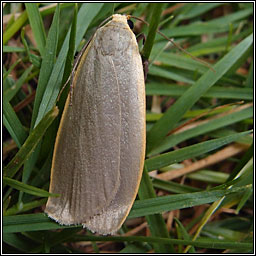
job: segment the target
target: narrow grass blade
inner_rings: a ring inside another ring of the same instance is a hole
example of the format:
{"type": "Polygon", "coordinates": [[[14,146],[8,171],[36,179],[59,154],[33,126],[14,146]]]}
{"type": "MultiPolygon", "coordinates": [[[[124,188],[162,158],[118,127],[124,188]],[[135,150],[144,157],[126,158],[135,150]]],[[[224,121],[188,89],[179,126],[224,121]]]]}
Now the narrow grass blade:
{"type": "Polygon", "coordinates": [[[33,186],[28,185],[14,179],[9,178],[7,177],[3,177],[3,183],[8,185],[16,189],[24,192],[29,194],[41,197],[47,197],[52,196],[56,197],[60,195],[57,194],[53,194],[41,189],[37,188],[33,186]]]}
{"type": "Polygon", "coordinates": [[[41,55],[42,56],[44,56],[45,45],[46,41],[46,35],[41,15],[38,8],[36,3],[25,3],[26,8],[28,15],[29,20],[34,36],[38,48],[41,55]]]}
{"type": "Polygon", "coordinates": [[[181,193],[185,193],[196,192],[200,191],[200,189],[190,186],[184,185],[171,181],[167,181],[155,178],[153,178],[152,182],[154,187],[160,189],[170,192],[179,194],[181,193]]]}
{"type": "Polygon", "coordinates": [[[192,207],[196,205],[200,205],[217,201],[224,196],[235,193],[242,193],[247,190],[248,186],[238,187],[229,189],[219,190],[206,191],[190,193],[174,195],[160,197],[142,200],[135,201],[135,202],[129,215],[128,218],[132,218],[155,214],[173,210],[186,208],[188,207],[192,207]]]}
{"type": "MultiPolygon", "coordinates": [[[[155,236],[160,237],[164,237],[168,238],[169,236],[163,217],[159,214],[156,214],[152,215],[146,216],[146,219],[149,225],[150,230],[152,235],[155,236]]],[[[145,164],[144,168],[141,182],[140,187],[138,193],[140,199],[156,198],[156,195],[151,181],[149,175],[148,177],[148,172],[145,164]]],[[[155,244],[153,244],[156,253],[169,253],[173,251],[173,248],[171,244],[169,247],[161,245],[155,244]]]]}
{"type": "Polygon", "coordinates": [[[151,17],[150,21],[149,30],[145,44],[142,51],[142,56],[147,60],[149,59],[150,53],[152,49],[154,43],[155,37],[157,31],[161,16],[163,5],[163,3],[153,3],[155,4],[150,4],[151,12],[151,17]]]}
{"type": "Polygon", "coordinates": [[[173,134],[167,137],[153,150],[152,151],[150,155],[154,155],[164,151],[174,146],[175,146],[181,142],[197,136],[211,132],[221,128],[227,127],[227,126],[241,121],[252,117],[253,115],[253,107],[248,107],[239,111],[233,112],[229,114],[212,119],[205,123],[203,123],[195,127],[179,133],[175,134],[173,134]]]}
{"type": "Polygon", "coordinates": [[[74,226],[60,225],[54,221],[50,219],[47,215],[42,213],[37,213],[39,214],[26,214],[11,216],[5,216],[3,219],[3,233],[8,233],[28,231],[45,230],[70,228],[74,228],[74,226]]]}
{"type": "Polygon", "coordinates": [[[58,114],[58,110],[55,106],[41,121],[37,126],[31,133],[16,155],[15,156],[4,169],[4,175],[11,178],[14,176],[25,161],[33,152],[33,151],[40,141],[44,134],[47,129],[56,117],[58,114]]]}
{"type": "Polygon", "coordinates": [[[19,148],[20,148],[27,137],[27,132],[20,121],[16,114],[11,105],[7,100],[6,98],[3,98],[3,123],[4,125],[7,129],[13,139],[19,148]]]}
{"type": "MultiPolygon", "coordinates": [[[[51,75],[49,79],[46,86],[47,90],[42,97],[40,106],[37,114],[35,123],[37,124],[42,118],[54,105],[57,97],[61,88],[61,84],[63,75],[65,62],[67,55],[69,41],[70,31],[66,37],[58,56],[58,58],[52,70],[51,75]]],[[[103,5],[102,3],[87,3],[83,4],[79,10],[77,20],[76,48],[77,48],[83,36],[91,22],[96,17],[100,10],[103,5]]]]}
{"type": "MultiPolygon", "coordinates": [[[[248,100],[253,100],[253,89],[251,88],[247,88],[227,87],[213,86],[213,87],[209,89],[206,93],[202,95],[202,97],[207,98],[229,99],[248,100]]],[[[148,83],[146,86],[146,95],[150,96],[153,95],[157,95],[172,96],[172,97],[184,95],[185,91],[189,89],[189,86],[172,85],[168,84],[160,83],[148,83]]]]}
{"type": "Polygon", "coordinates": [[[3,212],[3,215],[6,216],[15,215],[19,213],[26,212],[41,206],[47,203],[47,198],[43,198],[45,199],[35,200],[32,201],[27,203],[22,203],[24,204],[20,205],[19,202],[15,205],[9,208],[3,212]],[[23,207],[20,207],[21,206],[23,207]]]}
{"type": "Polygon", "coordinates": [[[41,120],[38,120],[36,124],[35,121],[38,114],[40,103],[41,105],[42,98],[47,88],[47,83],[52,73],[56,57],[58,40],[59,22],[59,4],[56,9],[52,24],[48,34],[47,40],[46,41],[45,52],[43,56],[43,60],[41,66],[38,83],[36,94],[33,111],[31,125],[31,129],[41,120]]]}
{"type": "Polygon", "coordinates": [[[20,89],[21,87],[25,82],[28,77],[29,73],[32,71],[33,67],[33,65],[32,65],[27,69],[26,69],[24,73],[22,75],[15,83],[13,86],[5,91],[3,96],[5,97],[5,100],[10,101],[11,101],[11,100],[17,93],[20,89]]]}
{"type": "Polygon", "coordinates": [[[223,137],[224,138],[213,139],[209,141],[203,142],[177,150],[163,154],[150,158],[146,160],[148,171],[150,171],[164,167],[169,165],[175,163],[182,161],[188,158],[192,158],[198,156],[216,149],[222,146],[230,143],[250,133],[252,131],[245,131],[247,132],[238,133],[236,134],[223,137]]]}
{"type": "Polygon", "coordinates": [[[3,33],[3,45],[5,45],[14,34],[24,25],[27,20],[28,16],[26,11],[24,11],[14,23],[3,33]]]}
{"type": "MultiPolygon", "coordinates": [[[[192,240],[190,236],[185,228],[180,221],[176,218],[174,218],[175,221],[179,230],[182,235],[182,236],[184,239],[185,240],[192,240]]],[[[189,253],[194,253],[196,252],[194,247],[191,247],[189,251],[189,253]]]]}
{"type": "Polygon", "coordinates": [[[183,116],[187,110],[189,110],[200,97],[212,86],[227,72],[233,67],[240,58],[243,58],[243,56],[252,45],[253,36],[251,34],[241,42],[234,48],[225,56],[214,66],[216,73],[209,70],[192,86],[178,99],[172,107],[168,109],[164,115],[150,130],[147,135],[147,153],[149,154],[164,138],[167,134],[183,116]]]}

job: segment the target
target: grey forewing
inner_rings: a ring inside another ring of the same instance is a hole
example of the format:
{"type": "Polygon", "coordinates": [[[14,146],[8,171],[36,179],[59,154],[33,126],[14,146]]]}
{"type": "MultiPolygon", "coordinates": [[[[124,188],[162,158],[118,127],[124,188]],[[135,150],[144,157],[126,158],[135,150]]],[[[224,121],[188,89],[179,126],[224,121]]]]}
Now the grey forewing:
{"type": "Polygon", "coordinates": [[[141,168],[145,139],[145,113],[144,90],[144,78],[141,60],[135,38],[126,25],[118,23],[122,29],[111,22],[97,31],[93,39],[85,61],[76,73],[72,106],[67,109],[57,145],[53,177],[52,192],[62,194],[61,198],[51,198],[51,206],[55,209],[48,209],[48,212],[56,212],[55,218],[64,224],[83,223],[93,231],[105,233],[118,229],[122,221],[128,213],[135,196],[141,174],[141,168]]]}

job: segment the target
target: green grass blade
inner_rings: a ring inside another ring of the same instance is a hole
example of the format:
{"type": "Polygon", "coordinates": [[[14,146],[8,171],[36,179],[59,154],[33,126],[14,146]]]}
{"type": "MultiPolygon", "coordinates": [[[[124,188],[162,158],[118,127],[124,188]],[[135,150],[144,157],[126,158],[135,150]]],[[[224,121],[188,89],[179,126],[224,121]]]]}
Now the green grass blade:
{"type": "MultiPolygon", "coordinates": [[[[217,249],[238,248],[251,249],[252,247],[252,243],[240,242],[235,243],[227,242],[223,242],[216,239],[209,242],[199,241],[191,241],[175,239],[165,238],[150,237],[136,236],[131,236],[127,237],[123,236],[97,236],[73,235],[73,239],[72,240],[73,242],[82,241],[109,241],[130,242],[135,242],[152,243],[171,244],[186,245],[190,245],[198,247],[207,248],[217,249]]],[[[14,218],[13,221],[15,222],[14,218]]]]}
{"type": "Polygon", "coordinates": [[[4,175],[11,178],[14,176],[22,165],[29,157],[33,152],[33,151],[40,141],[44,134],[47,129],[56,117],[58,114],[58,109],[55,107],[46,115],[31,133],[16,155],[15,156],[4,169],[4,175]]]}
{"type": "MultiPolygon", "coordinates": [[[[253,9],[248,8],[237,12],[235,14],[231,14],[227,15],[223,18],[215,18],[208,22],[195,22],[191,24],[187,25],[183,25],[166,29],[161,30],[162,34],[163,33],[170,38],[177,37],[183,37],[196,36],[204,34],[220,33],[229,31],[229,24],[233,22],[233,27],[234,29],[238,27],[241,19],[245,19],[253,13],[253,9]]],[[[157,39],[162,38],[158,35],[157,39]]]]}
{"type": "Polygon", "coordinates": [[[223,242],[216,239],[210,241],[204,242],[206,241],[193,241],[165,238],[148,237],[138,236],[120,237],[122,236],[109,237],[103,236],[105,237],[99,236],[91,236],[77,235],[73,241],[118,241],[122,242],[125,241],[130,242],[134,241],[141,242],[156,243],[167,244],[188,245],[192,245],[192,246],[205,248],[220,249],[234,248],[243,249],[241,248],[248,249],[252,249],[253,244],[252,243],[240,242],[235,243],[231,242],[223,242]]]}
{"type": "Polygon", "coordinates": [[[46,35],[43,23],[40,12],[39,12],[37,4],[33,3],[25,3],[26,9],[28,14],[28,18],[32,29],[37,46],[42,57],[43,56],[44,56],[45,45],[46,41],[46,35]]]}
{"type": "Polygon", "coordinates": [[[10,38],[12,38],[15,33],[24,25],[27,20],[28,16],[26,11],[24,11],[14,23],[3,33],[3,45],[4,45],[8,42],[10,38]]]}
{"type": "Polygon", "coordinates": [[[4,125],[7,129],[13,139],[19,148],[20,148],[27,137],[27,132],[20,121],[16,114],[11,105],[7,100],[6,98],[3,98],[3,123],[4,125]]]}
{"type": "Polygon", "coordinates": [[[52,24],[48,34],[47,40],[46,41],[45,52],[43,56],[43,60],[41,66],[38,83],[35,100],[32,117],[31,128],[31,129],[38,124],[38,122],[42,119],[38,119],[37,123],[35,123],[35,121],[37,117],[42,98],[44,94],[47,89],[47,83],[52,73],[56,57],[57,51],[59,24],[59,4],[56,9],[52,24]]]}
{"type": "MultiPolygon", "coordinates": [[[[21,62],[21,59],[19,59],[13,64],[12,64],[8,71],[5,71],[4,69],[3,82],[4,83],[6,79],[17,65],[18,64],[21,62]]],[[[4,92],[6,89],[6,88],[4,85],[3,88],[4,92]]]]}
{"type": "Polygon", "coordinates": [[[186,91],[164,115],[152,128],[147,135],[147,153],[151,153],[151,152],[167,134],[182,117],[188,109],[190,109],[197,100],[227,72],[232,68],[235,64],[251,46],[253,37],[250,35],[234,48],[225,56],[214,66],[216,73],[210,70],[209,70],[192,86],[186,91]]]}
{"type": "Polygon", "coordinates": [[[239,172],[249,161],[253,156],[254,154],[254,144],[252,143],[251,145],[245,153],[241,160],[239,161],[234,169],[230,175],[228,179],[228,181],[232,180],[239,172]]]}
{"type": "MultiPolygon", "coordinates": [[[[146,216],[146,219],[149,225],[150,231],[153,236],[170,238],[163,218],[160,214],[155,214],[153,215],[146,216]]],[[[151,181],[149,175],[148,177],[148,172],[145,164],[144,168],[140,186],[138,193],[140,199],[156,198],[156,195],[151,181]]],[[[174,251],[174,250],[171,244],[169,247],[159,244],[153,244],[156,253],[169,253],[174,251]]]]}
{"type": "Polygon", "coordinates": [[[229,176],[228,174],[216,171],[206,170],[200,170],[193,173],[191,173],[186,176],[192,179],[202,181],[206,183],[221,184],[227,181],[227,180],[229,176]]]}
{"type": "Polygon", "coordinates": [[[154,187],[160,189],[174,193],[180,194],[181,193],[185,193],[196,192],[200,191],[200,189],[190,186],[184,185],[171,181],[167,181],[155,178],[153,178],[152,182],[154,187]]]}
{"type": "Polygon", "coordinates": [[[28,252],[31,250],[31,241],[26,241],[28,240],[18,234],[14,233],[8,233],[3,236],[3,241],[9,245],[17,249],[21,252],[27,253],[28,252]]]}
{"type": "Polygon", "coordinates": [[[147,39],[143,48],[142,53],[143,59],[144,57],[147,61],[149,59],[150,53],[152,49],[154,42],[156,34],[160,20],[163,6],[163,3],[153,3],[155,4],[150,4],[151,12],[151,16],[150,20],[149,31],[147,37],[147,39]]]}
{"type": "Polygon", "coordinates": [[[29,74],[32,70],[33,69],[33,65],[32,65],[27,69],[25,71],[19,79],[17,80],[13,86],[5,91],[3,96],[4,96],[7,101],[11,101],[14,96],[15,96],[27,79],[29,74]]]}
{"type": "MultiPolygon", "coordinates": [[[[55,13],[54,15],[52,24],[49,31],[44,51],[43,60],[41,65],[38,83],[32,115],[32,119],[30,128],[30,132],[34,130],[32,129],[38,124],[41,119],[36,123],[35,122],[41,102],[43,95],[47,89],[46,86],[53,69],[56,57],[57,52],[57,48],[59,33],[59,22],[60,8],[59,3],[55,9],[55,13]]],[[[22,182],[27,183],[27,182],[36,163],[40,150],[40,142],[26,161],[24,165],[24,169],[22,177],[22,182]]],[[[22,203],[23,192],[20,192],[19,199],[18,198],[19,203],[22,203]]]]}
{"type": "Polygon", "coordinates": [[[199,135],[205,134],[210,132],[227,126],[241,121],[244,120],[253,116],[253,107],[248,107],[245,109],[243,109],[224,116],[221,116],[217,118],[210,120],[195,127],[179,133],[171,135],[164,139],[159,146],[152,150],[151,154],[153,155],[159,153],[176,145],[185,140],[195,137],[199,135]]]}
{"type": "MultiPolygon", "coordinates": [[[[70,32],[69,32],[66,37],[59,54],[56,62],[54,66],[50,77],[46,86],[47,90],[44,94],[39,108],[35,123],[38,123],[41,119],[54,105],[61,87],[62,78],[68,49],[69,40],[70,32]]],[[[79,10],[77,20],[76,48],[77,48],[83,36],[91,22],[96,17],[100,10],[103,4],[99,3],[90,4],[90,3],[83,4],[79,10]]]]}
{"type": "Polygon", "coordinates": [[[62,228],[60,229],[67,228],[73,228],[74,226],[62,226],[50,219],[47,215],[42,213],[37,213],[39,214],[26,214],[11,216],[5,216],[3,219],[3,233],[12,233],[28,231],[45,230],[57,229],[62,228]]]}
{"type": "Polygon", "coordinates": [[[20,213],[29,211],[38,207],[42,206],[47,203],[47,198],[43,198],[45,199],[38,200],[34,200],[30,202],[26,203],[24,203],[20,204],[19,202],[15,205],[9,208],[3,212],[4,217],[5,216],[14,215],[20,213]]]}
{"type": "MultiPolygon", "coordinates": [[[[245,88],[229,87],[213,86],[213,87],[209,89],[206,93],[202,95],[202,97],[209,98],[229,99],[246,100],[253,100],[253,89],[251,88],[245,88]]],[[[152,95],[156,95],[173,96],[171,97],[179,96],[183,95],[188,88],[189,90],[189,86],[181,86],[168,84],[160,83],[155,83],[151,82],[146,85],[146,95],[150,96],[152,95]]]]}
{"type": "Polygon", "coordinates": [[[132,218],[150,215],[167,211],[173,211],[171,210],[181,209],[189,207],[192,207],[196,205],[200,205],[217,201],[224,196],[229,195],[235,193],[242,193],[247,190],[248,186],[239,187],[233,188],[226,190],[217,190],[198,192],[182,194],[166,196],[148,199],[135,201],[135,202],[129,215],[128,218],[132,218]]]}
{"type": "Polygon", "coordinates": [[[70,72],[71,74],[72,69],[75,52],[76,35],[77,19],[77,15],[78,7],[76,3],[74,10],[74,16],[71,29],[69,41],[69,45],[66,62],[65,65],[63,79],[63,85],[69,77],[70,72]]]}
{"type": "Polygon", "coordinates": [[[175,163],[191,158],[198,156],[216,149],[222,146],[230,143],[250,133],[252,131],[245,131],[247,132],[238,133],[236,134],[223,137],[224,138],[213,139],[209,141],[203,142],[177,150],[163,154],[147,159],[146,162],[148,170],[149,171],[161,168],[169,165],[175,163]]]}
{"type": "Polygon", "coordinates": [[[157,56],[156,61],[161,63],[161,65],[166,65],[169,67],[174,67],[192,71],[196,71],[201,74],[202,74],[208,70],[208,68],[204,65],[201,63],[186,56],[178,55],[173,53],[167,52],[162,52],[161,54],[157,56]]]}
{"type": "Polygon", "coordinates": [[[14,52],[25,52],[25,48],[20,47],[8,46],[3,46],[3,53],[14,52]]]}
{"type": "Polygon", "coordinates": [[[41,64],[41,58],[38,56],[34,54],[31,54],[30,51],[28,44],[25,38],[25,29],[24,26],[21,30],[21,39],[23,44],[28,57],[30,62],[36,67],[40,68],[41,64]]]}
{"type": "Polygon", "coordinates": [[[37,188],[33,186],[28,185],[21,182],[7,177],[3,177],[3,183],[8,185],[16,189],[24,192],[29,194],[41,197],[46,197],[53,196],[55,197],[60,195],[57,194],[53,194],[41,189],[37,188]]]}
{"type": "MultiPolygon", "coordinates": [[[[183,240],[192,240],[190,236],[185,228],[180,221],[176,218],[174,218],[175,221],[181,234],[183,235],[181,236],[185,239],[183,240]]],[[[196,252],[194,247],[191,247],[189,251],[189,253],[194,253],[196,252]]]]}
{"type": "Polygon", "coordinates": [[[223,5],[223,3],[197,3],[195,4],[191,4],[191,8],[187,11],[186,12],[182,12],[182,14],[178,16],[178,18],[180,21],[184,20],[198,17],[198,15],[201,15],[221,5],[223,5]]]}

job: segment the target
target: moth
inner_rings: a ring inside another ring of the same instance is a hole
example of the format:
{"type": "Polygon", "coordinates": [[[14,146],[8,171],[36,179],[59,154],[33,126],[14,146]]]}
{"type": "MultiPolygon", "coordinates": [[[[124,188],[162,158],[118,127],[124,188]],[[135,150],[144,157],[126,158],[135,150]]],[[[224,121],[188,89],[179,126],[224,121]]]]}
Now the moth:
{"type": "Polygon", "coordinates": [[[143,66],[135,35],[127,23],[127,16],[115,14],[110,21],[98,29],[82,55],[80,61],[74,74],[72,94],[72,104],[70,104],[71,95],[68,96],[62,116],[56,139],[52,163],[50,187],[49,192],[60,194],[60,197],[49,197],[47,202],[45,211],[51,218],[64,225],[81,224],[93,232],[101,234],[114,234],[120,228],[130,211],[138,191],[143,169],[145,154],[146,121],[145,116],[145,87],[143,66]]]}

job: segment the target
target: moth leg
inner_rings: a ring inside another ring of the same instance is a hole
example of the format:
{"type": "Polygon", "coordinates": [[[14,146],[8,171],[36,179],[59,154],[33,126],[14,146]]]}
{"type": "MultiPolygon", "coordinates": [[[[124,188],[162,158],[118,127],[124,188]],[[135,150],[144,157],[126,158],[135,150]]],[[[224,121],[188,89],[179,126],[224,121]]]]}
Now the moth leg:
{"type": "Polygon", "coordinates": [[[143,33],[142,33],[136,36],[137,43],[138,42],[143,39],[143,46],[145,44],[146,38],[145,34],[143,33]]]}
{"type": "MultiPolygon", "coordinates": [[[[147,59],[143,56],[142,55],[142,59],[144,74],[144,80],[145,82],[147,78],[148,68],[149,63],[148,59],[147,59]]],[[[143,40],[143,45],[145,44],[146,38],[145,34],[142,33],[140,34],[136,37],[137,42],[140,42],[138,41],[143,40]]]]}
{"type": "Polygon", "coordinates": [[[144,75],[144,81],[146,82],[148,72],[148,68],[149,62],[147,58],[146,60],[146,58],[142,56],[142,60],[144,75]]]}

